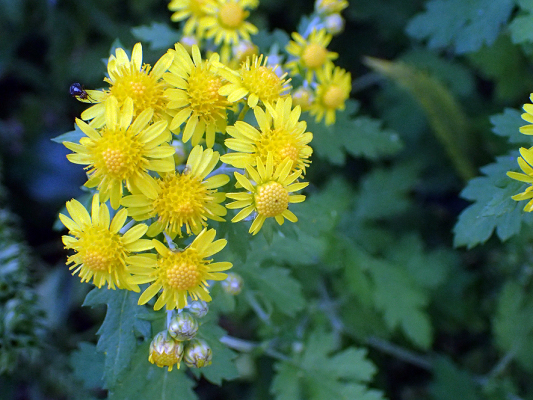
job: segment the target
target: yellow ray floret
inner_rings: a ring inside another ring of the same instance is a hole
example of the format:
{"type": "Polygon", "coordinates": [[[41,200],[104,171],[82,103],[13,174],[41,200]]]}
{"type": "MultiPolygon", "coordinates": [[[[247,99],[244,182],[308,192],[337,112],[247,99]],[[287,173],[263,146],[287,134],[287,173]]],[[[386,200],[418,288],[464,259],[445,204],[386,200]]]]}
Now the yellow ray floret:
{"type": "Polygon", "coordinates": [[[184,308],[188,303],[188,295],[194,300],[212,301],[208,289],[208,280],[223,280],[228,276],[221,272],[232,268],[232,262],[213,262],[209,258],[223,249],[228,242],[224,239],[214,240],[217,232],[213,229],[208,230],[204,229],[185,250],[172,250],[162,243],[154,239],[153,242],[159,258],[152,265],[135,268],[131,280],[132,284],[152,283],[139,298],[139,304],[144,304],[159,293],[154,309],[158,310],[165,306],[167,310],[184,308]]]}
{"type": "Polygon", "coordinates": [[[301,170],[303,174],[310,163],[309,159],[313,151],[309,144],[313,137],[312,132],[306,132],[307,125],[305,121],[299,121],[301,111],[299,105],[292,109],[292,99],[288,97],[277,101],[272,112],[258,107],[254,108],[254,113],[258,126],[258,130],[244,121],[237,121],[234,126],[227,127],[227,132],[232,138],[226,139],[225,145],[236,152],[224,154],[220,159],[225,163],[230,164],[238,168],[244,168],[248,165],[255,166],[257,157],[266,164],[268,154],[272,154],[275,168],[287,158],[291,160],[291,172],[301,170]]]}
{"type": "Polygon", "coordinates": [[[69,269],[80,276],[82,282],[91,281],[99,288],[106,284],[111,289],[119,288],[138,292],[139,288],[137,284],[129,282],[130,274],[129,269],[135,266],[150,265],[155,259],[152,254],[134,254],[154,248],[153,242],[141,238],[149,228],[144,224],[136,225],[123,234],[119,232],[125,223],[127,216],[126,209],[121,209],[110,221],[110,214],[106,204],[101,205],[96,194],[92,201],[91,216],[80,202],[71,199],[66,205],[70,218],[60,213],[59,217],[62,222],[69,230],[69,234],[62,237],[65,248],[74,250],[75,254],[68,257],[67,265],[72,264],[69,269]]]}
{"type": "Polygon", "coordinates": [[[167,122],[161,121],[148,125],[154,112],[150,109],[145,110],[133,121],[133,102],[130,98],[125,101],[122,110],[118,106],[117,100],[111,96],[106,102],[105,125],[102,129],[97,130],[80,120],[76,120],[77,126],[88,136],[82,138],[79,144],[68,142],[62,142],[66,147],[75,152],[67,155],[68,160],[77,164],[87,165],[86,169],[89,179],[85,186],[99,188],[101,203],[111,199],[111,205],[114,209],[118,209],[123,191],[123,183],[131,191],[139,191],[151,198],[155,198],[157,194],[157,185],[153,177],[149,175],[148,171],[153,171],[161,173],[173,171],[175,167],[173,155],[176,149],[166,143],[167,137],[165,130],[167,122]]]}
{"type": "Polygon", "coordinates": [[[509,177],[518,181],[526,183],[530,185],[525,190],[525,191],[516,195],[512,196],[512,199],[518,201],[527,200],[531,200],[524,206],[524,211],[529,212],[533,211],[533,185],[533,162],[533,148],[527,149],[522,147],[520,150],[521,157],[517,159],[519,165],[521,169],[524,173],[520,173],[512,171],[506,172],[509,177]]]}
{"type": "Polygon", "coordinates": [[[238,182],[248,192],[228,193],[227,197],[238,201],[227,204],[226,207],[230,209],[243,209],[231,221],[237,222],[247,217],[255,211],[256,215],[249,231],[254,235],[259,232],[267,218],[274,217],[278,224],[282,226],[285,218],[292,222],[297,222],[297,217],[288,208],[289,204],[302,202],[306,199],[304,195],[291,195],[291,193],[301,190],[307,186],[308,182],[301,182],[293,183],[301,176],[302,170],[291,173],[292,161],[288,158],[274,169],[273,156],[269,153],[265,164],[258,157],[256,161],[256,168],[249,165],[246,168],[248,178],[235,171],[235,176],[238,182]]]}
{"type": "Polygon", "coordinates": [[[325,117],[325,124],[328,125],[335,123],[336,117],[336,110],[345,110],[345,102],[348,98],[351,90],[351,74],[339,67],[334,68],[332,63],[327,63],[323,69],[317,72],[318,84],[315,94],[315,98],[310,110],[310,114],[314,116],[318,123],[325,117]]]}
{"type": "Polygon", "coordinates": [[[169,88],[164,92],[169,100],[168,109],[176,110],[169,129],[174,130],[186,122],[183,132],[183,142],[191,141],[193,146],[197,145],[205,134],[207,147],[213,147],[215,140],[215,132],[224,132],[226,125],[226,112],[230,104],[227,99],[218,93],[222,85],[222,79],[216,72],[213,62],[218,61],[218,54],[213,54],[209,60],[202,60],[198,46],[194,45],[192,49],[192,58],[181,43],[177,43],[174,50],[169,51],[174,55],[174,61],[170,68],[168,73],[164,74],[164,79],[167,83],[169,88]]]}
{"type": "Polygon", "coordinates": [[[208,4],[212,4],[215,0],[173,0],[168,4],[168,9],[175,12],[171,15],[171,20],[174,22],[186,20],[183,30],[184,35],[189,35],[194,34],[198,39],[202,39],[202,31],[198,29],[201,18],[206,17],[205,6],[208,4]]]}
{"type": "Polygon", "coordinates": [[[181,229],[185,228],[187,235],[193,233],[198,234],[207,223],[207,219],[222,221],[227,212],[226,208],[220,204],[225,200],[225,193],[217,192],[217,188],[224,185],[229,181],[229,176],[222,174],[214,175],[206,179],[216,165],[219,159],[219,153],[209,149],[203,150],[202,146],[196,146],[191,152],[187,161],[187,166],[182,174],[175,172],[165,174],[163,178],[157,180],[157,196],[152,199],[143,194],[133,194],[122,199],[122,205],[127,207],[129,215],[138,220],[144,220],[155,217],[156,221],[151,225],[148,232],[148,236],[154,236],[164,231],[172,237],[183,234],[181,229]]]}
{"type": "Polygon", "coordinates": [[[103,80],[110,85],[109,89],[100,91],[88,90],[87,92],[90,97],[91,103],[97,103],[83,112],[80,117],[84,120],[91,120],[90,125],[98,129],[105,124],[105,100],[111,96],[116,98],[120,107],[128,98],[134,101],[134,117],[148,109],[153,109],[153,121],[165,120],[169,118],[165,111],[167,100],[164,95],[165,84],[161,78],[173,61],[173,55],[168,52],[157,61],[153,69],[147,64],[143,64],[142,47],[138,42],[133,49],[131,61],[123,48],[117,48],[114,55],[110,55],[107,66],[108,76],[103,80]]]}

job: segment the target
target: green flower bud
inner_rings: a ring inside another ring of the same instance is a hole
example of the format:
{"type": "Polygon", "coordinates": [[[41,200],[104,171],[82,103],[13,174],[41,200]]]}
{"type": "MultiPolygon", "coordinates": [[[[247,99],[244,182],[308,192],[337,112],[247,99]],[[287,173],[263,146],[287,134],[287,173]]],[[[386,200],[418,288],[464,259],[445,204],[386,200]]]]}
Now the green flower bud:
{"type": "Polygon", "coordinates": [[[195,337],[199,327],[197,320],[188,312],[183,312],[174,316],[171,321],[168,327],[168,331],[171,336],[176,340],[182,341],[189,340],[195,337]]]}
{"type": "Polygon", "coordinates": [[[201,300],[196,300],[198,301],[192,301],[190,304],[188,309],[190,313],[192,313],[195,317],[200,318],[204,317],[208,312],[209,310],[208,304],[205,301],[201,300]]]}
{"type": "Polygon", "coordinates": [[[241,292],[244,282],[241,276],[233,272],[229,272],[225,280],[221,282],[221,284],[225,292],[231,295],[237,295],[241,292]]]}
{"type": "Polygon", "coordinates": [[[168,372],[173,369],[174,364],[177,364],[178,370],[180,367],[180,363],[183,357],[184,351],[184,346],[182,342],[174,340],[173,338],[168,335],[166,331],[162,331],[155,336],[150,345],[149,361],[153,364],[155,363],[158,367],[168,367],[168,372]]]}
{"type": "Polygon", "coordinates": [[[198,339],[194,339],[186,344],[183,360],[186,365],[191,368],[200,368],[208,366],[212,363],[212,351],[208,344],[204,340],[198,339]]]}

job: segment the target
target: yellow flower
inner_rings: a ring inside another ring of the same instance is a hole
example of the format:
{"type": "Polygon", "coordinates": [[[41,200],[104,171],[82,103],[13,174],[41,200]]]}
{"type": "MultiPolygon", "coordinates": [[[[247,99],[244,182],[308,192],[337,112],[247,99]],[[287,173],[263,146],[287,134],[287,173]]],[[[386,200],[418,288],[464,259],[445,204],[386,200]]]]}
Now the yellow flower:
{"type": "Polygon", "coordinates": [[[205,179],[212,171],[219,159],[219,153],[206,148],[205,152],[201,146],[196,146],[190,153],[185,170],[182,174],[174,172],[167,174],[161,179],[157,179],[157,196],[153,199],[141,194],[128,195],[122,199],[122,205],[128,208],[128,213],[136,220],[144,220],[154,217],[158,219],[149,227],[148,236],[154,236],[165,230],[172,237],[182,234],[182,229],[184,225],[188,234],[194,233],[198,234],[206,224],[207,218],[219,221],[225,221],[221,217],[226,215],[227,211],[220,203],[225,200],[225,193],[217,192],[216,188],[224,185],[229,181],[229,177],[223,174],[215,175],[205,179]]]}
{"type": "Polygon", "coordinates": [[[220,160],[237,168],[244,168],[248,165],[255,166],[258,158],[265,164],[270,153],[273,157],[273,162],[275,167],[281,164],[287,157],[291,162],[291,171],[300,170],[304,173],[306,168],[310,163],[309,158],[314,150],[308,145],[313,137],[312,132],[306,132],[307,125],[305,121],[299,121],[301,112],[299,106],[292,108],[292,101],[290,97],[285,99],[279,99],[275,104],[275,109],[273,113],[264,111],[257,106],[253,111],[259,127],[259,131],[244,121],[237,121],[234,126],[227,127],[227,133],[233,137],[225,140],[226,146],[236,152],[223,155],[220,160]]]}
{"type": "Polygon", "coordinates": [[[348,0],[316,0],[315,4],[315,8],[318,14],[328,14],[339,13],[343,10],[348,7],[348,0]]]}
{"type": "Polygon", "coordinates": [[[277,65],[273,67],[267,65],[268,57],[263,58],[263,55],[258,56],[254,55],[250,61],[249,57],[246,62],[242,63],[240,72],[234,71],[227,69],[220,69],[219,74],[223,76],[229,83],[225,85],[220,89],[219,93],[224,96],[228,96],[228,100],[233,103],[239,101],[248,95],[247,104],[252,108],[257,106],[260,100],[266,107],[271,108],[271,104],[280,98],[286,96],[290,87],[288,84],[290,80],[286,80],[286,73],[279,77],[276,73],[277,65]]]}
{"type": "Polygon", "coordinates": [[[137,284],[154,282],[141,294],[138,304],[144,304],[163,290],[154,306],[154,310],[160,310],[165,304],[167,310],[174,309],[182,309],[188,304],[187,297],[189,296],[194,300],[200,299],[207,302],[212,300],[208,290],[208,280],[224,280],[228,275],[220,272],[232,268],[232,262],[218,262],[214,263],[208,258],[222,250],[228,242],[224,239],[220,239],[213,242],[217,232],[213,229],[208,230],[204,229],[185,250],[171,250],[162,243],[154,239],[153,243],[159,255],[156,265],[136,268],[130,282],[137,284]]]}
{"type": "Polygon", "coordinates": [[[198,30],[200,19],[206,16],[205,9],[205,4],[211,4],[214,0],[172,0],[168,6],[169,10],[174,12],[171,17],[171,21],[175,22],[187,19],[187,21],[184,26],[183,31],[184,35],[190,35],[195,31],[196,36],[201,39],[202,35],[202,32],[198,30]]]}
{"type": "Polygon", "coordinates": [[[99,288],[107,283],[108,287],[112,289],[118,288],[139,292],[138,284],[128,282],[130,275],[129,268],[152,263],[150,254],[142,254],[134,255],[134,253],[152,249],[155,245],[149,240],[141,239],[147,230],[147,226],[143,224],[136,225],[123,234],[119,233],[127,218],[127,213],[125,209],[121,209],[110,222],[109,210],[105,204],[101,205],[96,194],[92,201],[91,217],[82,204],[74,199],[65,204],[71,218],[59,213],[59,218],[68,229],[71,236],[65,235],[62,238],[65,248],[74,250],[75,254],[68,257],[67,265],[72,264],[69,268],[73,274],[79,273],[82,282],[91,281],[99,288]]]}
{"type": "Polygon", "coordinates": [[[117,48],[114,55],[110,56],[107,64],[108,76],[103,80],[111,85],[109,90],[87,92],[96,104],[84,111],[81,115],[83,120],[92,120],[90,124],[96,128],[102,127],[105,122],[105,100],[111,96],[117,98],[119,106],[123,105],[127,98],[133,100],[135,116],[148,109],[153,109],[153,117],[155,121],[168,119],[165,110],[167,101],[164,95],[165,85],[161,78],[172,62],[174,56],[168,52],[157,61],[152,70],[149,64],[142,64],[142,45],[138,42],[133,49],[131,61],[122,48],[117,48]]]}
{"type": "MultiPolygon", "coordinates": [[[[529,135],[533,135],[533,122],[533,104],[524,104],[523,108],[525,112],[521,115],[522,119],[529,123],[528,125],[523,126],[519,129],[522,134],[529,135]]],[[[530,97],[531,101],[533,101],[533,94],[531,94],[530,97]]]]}
{"type": "Polygon", "coordinates": [[[237,222],[247,217],[255,211],[256,215],[249,231],[254,235],[258,233],[267,218],[274,217],[279,226],[283,224],[285,218],[292,222],[296,222],[297,218],[288,208],[289,203],[299,203],[305,200],[305,195],[290,195],[290,193],[298,191],[306,187],[309,183],[305,182],[293,183],[301,176],[302,170],[290,173],[292,161],[288,158],[274,170],[272,153],[267,156],[266,166],[258,157],[255,168],[249,165],[245,168],[249,178],[235,172],[235,176],[238,182],[248,192],[228,193],[227,197],[238,201],[227,204],[226,207],[230,209],[243,208],[231,221],[237,222]]]}
{"type": "Polygon", "coordinates": [[[175,167],[173,155],[175,151],[173,147],[167,144],[163,144],[166,140],[165,128],[168,122],[160,121],[148,126],[149,122],[152,118],[153,111],[148,109],[139,114],[133,122],[133,101],[129,97],[124,103],[122,110],[118,107],[117,98],[111,97],[105,102],[105,126],[98,131],[79,119],[76,120],[77,126],[88,136],[82,138],[79,144],[68,142],[62,142],[66,147],[75,152],[67,155],[68,160],[76,164],[87,165],[89,179],[85,186],[90,188],[98,187],[101,203],[111,199],[111,205],[114,209],[118,209],[122,195],[124,182],[130,192],[136,190],[154,199],[157,195],[157,185],[154,179],[149,175],[147,171],[166,172],[173,171],[175,167]]]}
{"type": "Polygon", "coordinates": [[[199,49],[196,45],[192,47],[192,58],[181,44],[177,43],[171,52],[175,55],[174,62],[170,68],[168,73],[164,74],[164,79],[170,87],[164,93],[169,98],[168,109],[177,110],[169,129],[174,130],[187,120],[182,138],[183,142],[187,142],[192,138],[191,142],[193,146],[197,145],[205,134],[207,147],[213,147],[215,140],[215,132],[224,132],[226,125],[226,111],[230,104],[227,99],[219,94],[219,90],[222,86],[222,78],[217,75],[213,62],[218,62],[218,56],[215,52],[208,61],[202,61],[199,49]]]}
{"type": "Polygon", "coordinates": [[[333,68],[333,64],[328,63],[323,70],[318,71],[317,76],[318,80],[318,84],[315,95],[315,100],[310,109],[310,114],[315,116],[316,122],[320,122],[325,117],[325,125],[332,125],[335,121],[335,116],[336,110],[345,110],[345,102],[348,98],[351,90],[351,74],[339,67],[333,68]]]}
{"type": "Polygon", "coordinates": [[[287,52],[297,58],[287,63],[286,66],[294,76],[298,74],[304,75],[307,81],[311,82],[315,73],[324,67],[326,63],[330,63],[338,57],[337,53],[327,51],[327,47],[332,39],[332,35],[326,33],[325,28],[318,31],[313,30],[306,41],[298,32],[292,32],[292,37],[295,41],[290,41],[286,48],[287,52]],[[301,74],[302,70],[305,74],[301,74]]]}
{"type": "Polygon", "coordinates": [[[259,30],[252,24],[244,20],[250,15],[246,8],[254,8],[258,5],[258,0],[215,0],[214,2],[206,5],[205,9],[207,16],[201,19],[199,25],[201,29],[206,31],[205,36],[209,39],[214,37],[215,44],[218,45],[222,42],[226,44],[237,44],[241,39],[250,40],[250,34],[256,34],[259,30]]]}
{"type": "MultiPolygon", "coordinates": [[[[521,169],[525,174],[512,171],[506,173],[510,178],[533,185],[533,148],[527,149],[522,147],[520,150],[521,157],[517,158],[518,163],[521,169]]],[[[530,200],[524,208],[524,211],[529,212],[533,211],[533,186],[528,186],[525,191],[516,195],[512,196],[512,199],[518,201],[526,200],[530,200]]]]}

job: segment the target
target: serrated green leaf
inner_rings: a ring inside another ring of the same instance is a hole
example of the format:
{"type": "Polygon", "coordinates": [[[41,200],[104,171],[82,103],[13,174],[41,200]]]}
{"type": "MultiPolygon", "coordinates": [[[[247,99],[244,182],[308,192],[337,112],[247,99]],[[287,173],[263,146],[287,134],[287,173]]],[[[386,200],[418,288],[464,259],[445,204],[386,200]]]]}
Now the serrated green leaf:
{"type": "Polygon", "coordinates": [[[431,0],[426,3],[426,10],[413,18],[409,23],[406,30],[411,37],[421,40],[427,40],[428,48],[439,49],[450,47],[458,54],[462,54],[479,50],[485,44],[490,46],[497,38],[503,26],[507,21],[515,3],[511,0],[496,0],[488,2],[484,0],[431,0]]]}
{"type": "Polygon", "coordinates": [[[174,29],[165,23],[152,22],[150,26],[141,26],[132,28],[131,31],[134,37],[143,42],[148,42],[151,50],[157,50],[173,48],[174,43],[178,42],[181,38],[180,32],[174,29]]]}
{"type": "Polygon", "coordinates": [[[318,156],[327,160],[333,164],[340,165],[344,164],[347,152],[353,156],[374,159],[394,154],[402,148],[402,143],[398,134],[392,130],[382,128],[382,122],[365,116],[352,117],[359,107],[358,103],[351,101],[346,101],[346,111],[337,113],[335,124],[327,127],[321,123],[317,123],[308,116],[303,115],[308,124],[308,131],[313,132],[313,148],[318,156]]]}
{"type": "Polygon", "coordinates": [[[418,346],[425,349],[429,348],[432,342],[433,330],[428,316],[424,309],[428,301],[427,297],[423,291],[414,283],[412,279],[404,270],[377,259],[372,259],[370,265],[367,265],[368,271],[372,276],[375,285],[374,298],[376,307],[383,312],[384,320],[391,330],[399,326],[409,339],[418,346]]]}
{"type": "Polygon", "coordinates": [[[370,390],[363,384],[371,380],[376,371],[375,366],[366,357],[366,350],[350,347],[333,355],[329,355],[337,347],[335,335],[321,331],[314,331],[309,337],[305,345],[304,353],[301,359],[278,363],[274,366],[277,374],[272,383],[271,390],[276,396],[276,400],[307,398],[306,399],[330,399],[354,400],[352,396],[354,392],[366,399],[380,399],[379,392],[370,390]]]}
{"type": "Polygon", "coordinates": [[[148,361],[149,347],[149,342],[138,347],[132,358],[131,367],[124,376],[109,393],[109,400],[131,400],[146,399],[173,400],[177,398],[180,400],[197,400],[198,397],[192,389],[196,383],[190,379],[183,370],[179,370],[175,368],[169,372],[167,368],[161,368],[154,365],[148,361]]]}
{"type": "Polygon", "coordinates": [[[81,342],[78,346],[78,350],[73,351],[70,356],[70,365],[72,366],[74,377],[82,383],[86,389],[102,388],[104,384],[103,376],[105,357],[103,353],[97,351],[95,345],[87,342],[81,342]]]}
{"type": "Polygon", "coordinates": [[[148,321],[136,317],[149,312],[146,308],[137,304],[140,294],[125,290],[98,289],[94,288],[87,296],[83,304],[85,306],[95,306],[103,304],[107,304],[107,311],[105,319],[97,333],[100,337],[97,346],[97,350],[105,354],[105,373],[106,387],[111,390],[130,363],[131,358],[137,347],[137,336],[136,331],[146,335],[150,330],[150,325],[148,321]]]}
{"type": "Polygon", "coordinates": [[[519,132],[519,128],[525,124],[524,120],[521,117],[521,112],[514,109],[506,108],[502,114],[493,115],[490,120],[493,126],[492,131],[499,136],[506,137],[510,143],[517,143],[521,144],[530,143],[529,136],[524,135],[519,132]]]}
{"type": "Polygon", "coordinates": [[[511,36],[513,43],[520,44],[524,44],[533,42],[533,29],[531,26],[531,19],[533,12],[533,3],[529,0],[518,0],[517,2],[520,7],[520,11],[517,15],[509,25],[509,29],[511,33],[511,36]]]}
{"type": "Polygon", "coordinates": [[[396,165],[395,168],[387,169],[376,168],[363,178],[359,192],[355,200],[354,218],[361,220],[368,220],[384,218],[399,214],[407,210],[410,204],[409,197],[409,193],[413,188],[417,182],[418,172],[419,168],[411,164],[396,165]]]}
{"type": "Polygon", "coordinates": [[[305,303],[300,283],[289,275],[290,271],[285,268],[278,267],[260,268],[253,265],[249,265],[244,269],[240,271],[247,283],[246,287],[250,286],[254,290],[268,303],[274,305],[277,310],[283,314],[289,316],[293,316],[304,307],[305,303]]]}
{"type": "Polygon", "coordinates": [[[522,222],[530,224],[533,220],[531,215],[522,211],[522,206],[517,202],[511,199],[511,195],[519,194],[522,184],[506,176],[507,171],[517,169],[516,157],[517,151],[508,156],[497,158],[496,163],[490,164],[480,169],[486,176],[473,178],[461,193],[461,197],[475,202],[461,213],[454,228],[454,245],[470,248],[487,241],[495,230],[499,237],[503,242],[519,232],[522,222]]]}
{"type": "Polygon", "coordinates": [[[294,400],[301,399],[299,378],[301,374],[299,368],[291,364],[284,362],[280,362],[273,365],[276,373],[272,382],[271,391],[275,396],[275,400],[294,400]]]}

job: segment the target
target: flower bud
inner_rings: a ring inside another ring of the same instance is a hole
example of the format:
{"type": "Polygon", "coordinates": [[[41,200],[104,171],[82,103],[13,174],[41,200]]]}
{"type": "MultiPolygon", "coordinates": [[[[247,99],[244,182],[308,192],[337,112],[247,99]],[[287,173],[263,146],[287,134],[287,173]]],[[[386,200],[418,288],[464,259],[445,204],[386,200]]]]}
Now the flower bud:
{"type": "Polygon", "coordinates": [[[300,87],[292,93],[293,105],[295,106],[299,105],[302,111],[306,111],[310,109],[312,104],[314,100],[314,95],[312,90],[308,88],[304,87],[300,87]]]}
{"type": "Polygon", "coordinates": [[[233,272],[229,272],[225,280],[221,282],[221,284],[225,292],[231,295],[238,295],[241,291],[244,283],[241,276],[233,272]]]}
{"type": "Polygon", "coordinates": [[[175,163],[176,165],[180,165],[186,162],[187,157],[185,153],[185,150],[183,142],[178,140],[174,140],[171,142],[171,146],[174,147],[175,151],[174,157],[175,163]]]}
{"type": "Polygon", "coordinates": [[[202,318],[203,317],[208,313],[209,309],[208,305],[205,301],[201,300],[197,300],[191,302],[188,309],[191,314],[198,318],[202,318]]]}
{"type": "Polygon", "coordinates": [[[200,368],[211,365],[212,360],[212,351],[208,344],[204,340],[198,339],[193,339],[187,343],[183,356],[183,360],[186,365],[191,368],[200,368]]]}
{"type": "Polygon", "coordinates": [[[326,31],[332,35],[336,35],[342,32],[344,28],[345,24],[345,22],[341,15],[337,13],[335,13],[327,16],[324,21],[326,26],[326,31]]]}
{"type": "Polygon", "coordinates": [[[186,312],[182,312],[174,316],[171,321],[168,327],[168,331],[171,336],[176,340],[182,341],[189,340],[195,337],[197,333],[199,326],[197,321],[191,314],[186,312]]]}
{"type": "Polygon", "coordinates": [[[199,44],[197,38],[193,36],[183,36],[180,41],[180,42],[184,47],[189,54],[192,54],[192,47],[199,44]]]}
{"type": "Polygon", "coordinates": [[[149,361],[153,364],[155,363],[158,367],[167,367],[170,372],[176,363],[179,370],[180,366],[180,363],[183,357],[184,351],[184,346],[182,342],[175,340],[168,335],[166,331],[162,331],[155,336],[150,345],[149,361]]]}

